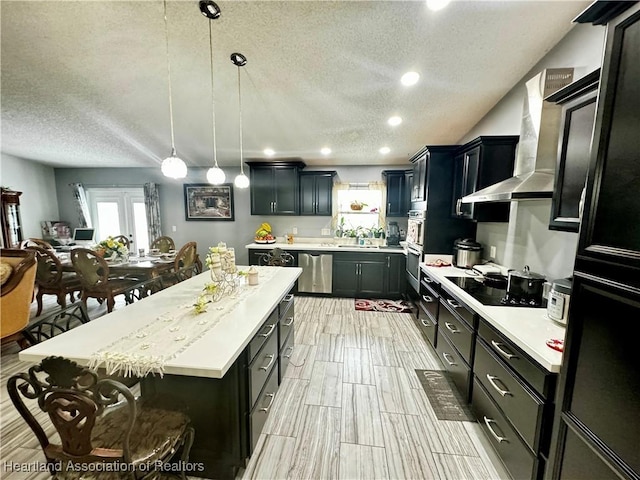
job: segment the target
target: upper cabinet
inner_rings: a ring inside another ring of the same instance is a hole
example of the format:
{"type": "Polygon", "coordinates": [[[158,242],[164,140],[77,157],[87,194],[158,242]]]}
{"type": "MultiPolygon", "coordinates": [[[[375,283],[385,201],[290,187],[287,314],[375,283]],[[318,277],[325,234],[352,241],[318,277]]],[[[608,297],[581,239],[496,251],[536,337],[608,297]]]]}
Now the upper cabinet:
{"type": "Polygon", "coordinates": [[[459,148],[454,158],[454,169],[452,215],[456,218],[470,219],[482,222],[508,222],[510,203],[462,203],[462,198],[477,191],[513,176],[516,148],[519,136],[481,136],[459,148]]]}
{"type": "Polygon", "coordinates": [[[302,162],[246,162],[250,167],[250,181],[251,215],[299,215],[299,171],[306,165],[302,162]]]}
{"type": "Polygon", "coordinates": [[[413,171],[410,198],[410,202],[424,202],[426,198],[426,193],[425,188],[426,184],[427,162],[428,151],[424,148],[411,158],[413,166],[412,173],[413,171]]]}
{"type": "Polygon", "coordinates": [[[411,201],[411,193],[413,174],[413,170],[384,170],[382,173],[386,181],[387,204],[386,207],[386,217],[407,217],[411,201]]]}
{"type": "Polygon", "coordinates": [[[599,69],[554,93],[545,99],[562,106],[561,125],[555,181],[549,228],[555,230],[578,232],[580,217],[579,206],[587,175],[595,116],[600,73],[599,69]]]}
{"type": "Polygon", "coordinates": [[[300,189],[300,215],[307,215],[328,216],[332,216],[332,203],[333,179],[336,174],[336,171],[310,171],[299,173],[300,189]]]}

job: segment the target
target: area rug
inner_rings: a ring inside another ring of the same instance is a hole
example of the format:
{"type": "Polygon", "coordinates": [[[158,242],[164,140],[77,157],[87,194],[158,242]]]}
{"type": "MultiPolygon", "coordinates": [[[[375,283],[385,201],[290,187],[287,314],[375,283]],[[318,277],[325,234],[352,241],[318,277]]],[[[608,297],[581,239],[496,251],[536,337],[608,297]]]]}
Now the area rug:
{"type": "Polygon", "coordinates": [[[447,371],[429,370],[420,370],[416,369],[415,371],[434,411],[436,416],[439,420],[460,421],[473,421],[475,420],[469,408],[461,397],[447,371]]]}
{"type": "Polygon", "coordinates": [[[411,310],[405,301],[401,300],[371,299],[355,299],[355,309],[362,311],[390,312],[395,313],[410,313],[411,310]]]}

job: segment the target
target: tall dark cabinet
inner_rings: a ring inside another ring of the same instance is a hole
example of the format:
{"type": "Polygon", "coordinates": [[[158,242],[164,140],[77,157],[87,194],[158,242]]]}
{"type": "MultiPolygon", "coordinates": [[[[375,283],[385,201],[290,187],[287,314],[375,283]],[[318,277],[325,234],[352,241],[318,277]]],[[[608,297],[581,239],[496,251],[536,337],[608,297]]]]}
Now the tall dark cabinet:
{"type": "Polygon", "coordinates": [[[640,61],[640,5],[635,2],[596,2],[576,20],[582,23],[607,24],[607,36],[587,182],[585,205],[580,230],[563,363],[561,373],[551,461],[546,477],[566,479],[587,478],[640,479],[640,357],[637,346],[640,335],[640,194],[640,61]]]}

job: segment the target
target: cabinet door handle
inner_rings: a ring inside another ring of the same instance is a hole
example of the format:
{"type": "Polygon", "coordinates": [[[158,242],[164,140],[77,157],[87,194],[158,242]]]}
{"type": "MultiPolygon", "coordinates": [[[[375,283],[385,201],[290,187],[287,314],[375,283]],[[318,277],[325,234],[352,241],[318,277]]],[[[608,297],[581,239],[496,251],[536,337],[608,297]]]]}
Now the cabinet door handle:
{"type": "Polygon", "coordinates": [[[507,395],[513,396],[513,395],[510,391],[503,389],[502,389],[496,384],[495,380],[499,380],[500,379],[496,376],[491,375],[486,373],[486,377],[494,389],[503,397],[507,395]]]}
{"type": "Polygon", "coordinates": [[[488,418],[487,416],[483,416],[483,419],[485,424],[494,438],[495,438],[498,443],[507,442],[508,444],[508,439],[505,437],[497,435],[495,431],[491,425],[497,423],[492,419],[488,418]]]}
{"type": "Polygon", "coordinates": [[[452,307],[455,309],[459,308],[462,306],[459,304],[455,301],[451,299],[446,299],[447,303],[452,307]]]}
{"type": "Polygon", "coordinates": [[[276,356],[273,354],[269,354],[264,357],[269,359],[269,361],[267,364],[260,367],[259,366],[259,370],[261,370],[268,371],[268,370],[275,361],[276,356]]]}
{"type": "Polygon", "coordinates": [[[457,365],[456,363],[449,360],[449,358],[453,358],[452,355],[448,354],[447,352],[443,352],[443,354],[442,355],[446,362],[451,366],[455,366],[457,365]]]}
{"type": "Polygon", "coordinates": [[[268,332],[260,334],[258,335],[261,337],[268,337],[273,331],[276,326],[276,324],[274,323],[269,325],[269,329],[268,332]]]}
{"type": "Polygon", "coordinates": [[[294,322],[294,318],[292,315],[291,317],[287,317],[288,323],[283,323],[283,326],[286,327],[290,327],[294,322]]]}
{"type": "Polygon", "coordinates": [[[270,401],[267,407],[260,408],[259,411],[261,411],[265,413],[268,413],[268,411],[271,407],[275,397],[275,393],[268,393],[264,396],[270,398],[270,401]]]}
{"type": "Polygon", "coordinates": [[[454,324],[447,322],[443,322],[445,323],[445,327],[452,333],[460,333],[460,330],[456,329],[454,324]]]}
{"type": "Polygon", "coordinates": [[[391,257],[387,256],[387,268],[390,268],[390,258],[391,257]]]}
{"type": "Polygon", "coordinates": [[[287,353],[283,354],[283,357],[288,359],[291,358],[292,354],[294,350],[294,348],[293,346],[289,346],[288,349],[288,355],[287,353]]]}
{"type": "Polygon", "coordinates": [[[425,319],[422,319],[421,322],[424,327],[429,327],[433,326],[425,319]]]}
{"type": "Polygon", "coordinates": [[[507,359],[518,358],[517,356],[512,353],[509,352],[502,348],[503,346],[504,348],[504,344],[494,341],[496,340],[491,340],[491,343],[496,350],[507,359]]]}
{"type": "Polygon", "coordinates": [[[433,297],[432,297],[428,295],[422,295],[422,299],[427,303],[433,303],[434,301],[433,297]]]}
{"type": "Polygon", "coordinates": [[[390,211],[391,209],[391,202],[388,203],[387,211],[390,211]]]}

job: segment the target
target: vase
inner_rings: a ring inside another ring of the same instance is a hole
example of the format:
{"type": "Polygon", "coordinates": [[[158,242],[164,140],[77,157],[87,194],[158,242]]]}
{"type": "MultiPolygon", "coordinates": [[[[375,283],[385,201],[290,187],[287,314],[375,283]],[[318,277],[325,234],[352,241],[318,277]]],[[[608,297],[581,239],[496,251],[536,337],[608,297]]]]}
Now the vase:
{"type": "Polygon", "coordinates": [[[99,257],[103,257],[104,258],[106,251],[104,248],[97,248],[95,251],[95,252],[99,257]]]}

